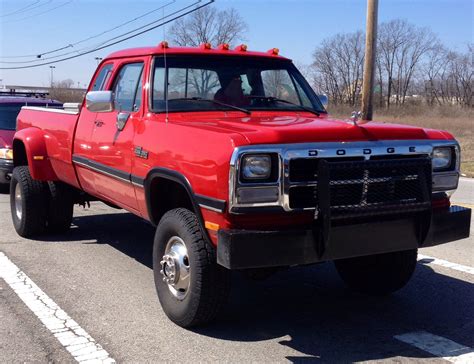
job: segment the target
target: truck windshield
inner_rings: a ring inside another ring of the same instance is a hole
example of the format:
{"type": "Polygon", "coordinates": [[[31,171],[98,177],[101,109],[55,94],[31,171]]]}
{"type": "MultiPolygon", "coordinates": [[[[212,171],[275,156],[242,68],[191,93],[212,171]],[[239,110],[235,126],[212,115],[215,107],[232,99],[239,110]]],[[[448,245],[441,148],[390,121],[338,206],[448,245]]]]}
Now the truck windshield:
{"type": "Polygon", "coordinates": [[[176,112],[191,111],[232,110],[232,106],[247,110],[275,110],[298,111],[305,110],[317,114],[325,111],[319,99],[304,78],[289,60],[236,56],[168,56],[166,60],[166,68],[163,57],[155,57],[153,77],[152,108],[155,112],[176,112]]]}

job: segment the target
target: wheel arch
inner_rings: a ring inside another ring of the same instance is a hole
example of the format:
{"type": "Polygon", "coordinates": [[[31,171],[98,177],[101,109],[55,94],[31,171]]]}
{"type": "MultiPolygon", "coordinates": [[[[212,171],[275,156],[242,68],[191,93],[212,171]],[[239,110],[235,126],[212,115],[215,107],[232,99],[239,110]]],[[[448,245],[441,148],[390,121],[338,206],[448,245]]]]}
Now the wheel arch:
{"type": "Polygon", "coordinates": [[[204,222],[200,207],[196,200],[194,192],[187,178],[179,172],[165,168],[153,168],[148,174],[144,182],[145,197],[148,215],[152,224],[157,225],[164,214],[171,209],[181,207],[187,208],[196,214],[203,232],[207,237],[207,232],[204,228],[204,222]],[[164,203],[155,204],[153,203],[159,199],[164,203]]]}
{"type": "Polygon", "coordinates": [[[28,165],[32,178],[38,180],[49,181],[53,181],[58,179],[56,175],[49,159],[45,141],[44,132],[37,128],[26,128],[15,133],[13,144],[13,156],[14,166],[28,165]]]}

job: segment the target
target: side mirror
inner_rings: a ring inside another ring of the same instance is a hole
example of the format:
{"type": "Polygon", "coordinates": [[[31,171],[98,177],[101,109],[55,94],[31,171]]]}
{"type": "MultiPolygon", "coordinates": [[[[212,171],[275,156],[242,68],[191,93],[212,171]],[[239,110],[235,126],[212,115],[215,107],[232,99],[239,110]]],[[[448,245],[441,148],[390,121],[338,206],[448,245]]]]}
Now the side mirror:
{"type": "Polygon", "coordinates": [[[324,95],[318,95],[318,97],[320,101],[324,107],[325,108],[327,108],[329,101],[328,96],[323,94],[324,95]]]}
{"type": "Polygon", "coordinates": [[[113,93],[112,91],[91,91],[86,94],[86,107],[89,111],[94,112],[110,112],[114,110],[114,106],[113,93]]]}

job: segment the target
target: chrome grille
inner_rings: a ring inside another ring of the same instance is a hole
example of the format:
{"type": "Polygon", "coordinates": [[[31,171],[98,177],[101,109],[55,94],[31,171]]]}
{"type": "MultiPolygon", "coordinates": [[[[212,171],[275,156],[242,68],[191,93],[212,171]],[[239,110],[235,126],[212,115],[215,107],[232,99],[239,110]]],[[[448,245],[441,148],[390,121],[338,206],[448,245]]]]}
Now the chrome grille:
{"type": "Polygon", "coordinates": [[[406,158],[396,158],[392,157],[386,160],[379,158],[373,160],[347,159],[320,159],[314,158],[300,159],[289,162],[289,204],[291,209],[307,209],[319,207],[318,193],[329,193],[329,204],[332,218],[341,218],[384,213],[395,213],[399,211],[419,211],[430,207],[431,181],[431,161],[428,157],[406,158]],[[320,175],[322,162],[327,170],[324,177],[320,175]]]}

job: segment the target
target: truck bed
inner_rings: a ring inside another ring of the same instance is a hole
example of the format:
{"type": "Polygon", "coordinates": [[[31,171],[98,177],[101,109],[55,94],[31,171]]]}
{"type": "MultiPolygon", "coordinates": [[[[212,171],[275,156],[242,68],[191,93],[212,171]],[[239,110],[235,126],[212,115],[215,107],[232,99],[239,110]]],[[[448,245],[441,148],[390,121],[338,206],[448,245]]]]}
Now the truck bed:
{"type": "Polygon", "coordinates": [[[74,136],[75,129],[79,115],[79,108],[74,109],[69,107],[64,109],[55,109],[43,107],[32,107],[26,106],[21,109],[17,119],[17,131],[32,127],[43,130],[48,157],[57,176],[63,181],[74,186],[79,187],[78,183],[72,162],[72,156],[74,136]]]}

